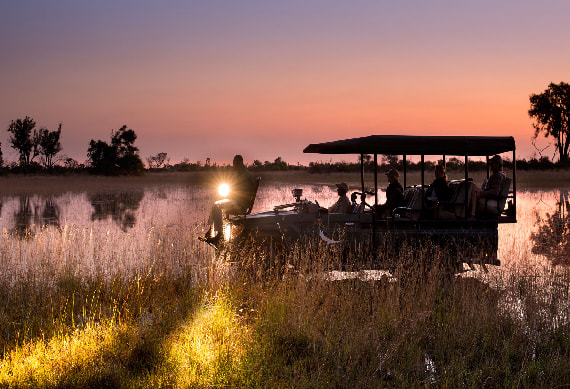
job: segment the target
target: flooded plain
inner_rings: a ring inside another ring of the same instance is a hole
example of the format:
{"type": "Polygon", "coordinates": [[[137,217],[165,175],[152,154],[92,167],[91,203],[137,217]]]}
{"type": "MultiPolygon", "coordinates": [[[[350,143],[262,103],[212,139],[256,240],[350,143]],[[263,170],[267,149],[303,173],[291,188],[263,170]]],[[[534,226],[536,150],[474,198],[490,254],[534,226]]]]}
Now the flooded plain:
{"type": "MultiPolygon", "coordinates": [[[[107,277],[141,271],[152,266],[149,253],[161,250],[168,254],[168,266],[171,272],[187,267],[181,262],[192,262],[199,256],[211,256],[211,248],[195,239],[204,232],[211,204],[217,195],[208,187],[173,184],[128,190],[73,191],[49,195],[42,194],[6,195],[0,197],[0,229],[3,238],[0,247],[5,277],[14,280],[33,273],[37,277],[46,277],[63,270],[88,276],[103,276],[107,277]]],[[[568,226],[568,189],[563,189],[524,190],[517,194],[517,223],[499,225],[499,258],[504,269],[523,267],[548,267],[554,265],[566,265],[568,261],[566,253],[570,234],[568,226]]],[[[265,184],[260,187],[253,212],[269,210],[275,205],[293,202],[291,190],[295,187],[289,184],[265,184]]],[[[336,200],[336,192],[332,185],[299,185],[304,190],[303,197],[327,207],[336,200]]],[[[379,198],[383,202],[383,192],[379,198]]]]}

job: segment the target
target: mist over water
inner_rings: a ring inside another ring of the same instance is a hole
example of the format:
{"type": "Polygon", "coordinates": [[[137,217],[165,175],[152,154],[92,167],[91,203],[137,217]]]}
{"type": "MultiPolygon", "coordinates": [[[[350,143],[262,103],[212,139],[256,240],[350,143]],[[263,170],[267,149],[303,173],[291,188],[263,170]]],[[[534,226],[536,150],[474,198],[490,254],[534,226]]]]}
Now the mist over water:
{"type": "MultiPolygon", "coordinates": [[[[37,235],[49,234],[55,239],[71,232],[87,235],[89,243],[98,242],[98,252],[109,251],[108,257],[116,258],[119,253],[130,253],[131,258],[141,258],[156,242],[148,236],[160,230],[176,228],[185,243],[193,246],[203,243],[193,242],[197,236],[203,233],[211,205],[216,195],[206,188],[171,185],[161,188],[143,189],[126,192],[101,191],[96,193],[74,192],[51,196],[32,195],[28,196],[9,196],[0,198],[0,230],[3,234],[5,256],[17,255],[11,252],[17,243],[19,259],[25,251],[22,247],[33,245],[37,235]]],[[[553,250],[547,251],[544,247],[557,246],[552,240],[553,235],[543,228],[555,228],[558,234],[556,238],[562,241],[569,236],[560,226],[565,226],[568,209],[562,206],[569,190],[557,190],[520,191],[517,195],[517,224],[499,224],[499,249],[498,256],[504,268],[523,266],[547,266],[553,262],[553,250]],[[551,237],[548,243],[544,241],[546,235],[551,237]]],[[[293,202],[291,184],[260,186],[253,212],[272,210],[274,205],[293,202]]],[[[333,187],[325,185],[304,185],[302,197],[312,201],[318,201],[321,206],[328,206],[336,200],[336,192],[333,187]]],[[[383,201],[384,192],[379,195],[379,202],[383,201]]],[[[81,262],[80,255],[75,258],[81,262]]],[[[556,264],[564,264],[562,260],[556,264]]]]}

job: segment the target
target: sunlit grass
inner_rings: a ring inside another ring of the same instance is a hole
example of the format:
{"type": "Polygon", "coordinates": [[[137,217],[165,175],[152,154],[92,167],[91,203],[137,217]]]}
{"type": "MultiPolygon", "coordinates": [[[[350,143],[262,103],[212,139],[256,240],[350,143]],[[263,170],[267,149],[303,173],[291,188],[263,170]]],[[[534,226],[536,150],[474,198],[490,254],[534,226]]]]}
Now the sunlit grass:
{"type": "MultiPolygon", "coordinates": [[[[240,266],[213,259],[213,250],[195,239],[204,229],[193,210],[207,210],[207,204],[193,204],[192,212],[180,211],[179,219],[168,225],[158,225],[123,234],[98,234],[92,229],[70,225],[41,229],[25,239],[14,239],[4,230],[0,244],[3,267],[0,284],[0,387],[423,387],[556,387],[570,383],[570,273],[564,267],[554,267],[531,251],[530,235],[536,228],[536,214],[551,210],[558,192],[543,192],[542,199],[526,192],[521,194],[518,225],[501,225],[499,256],[504,265],[449,278],[436,271],[410,275],[405,283],[392,276],[364,281],[364,271],[350,279],[338,269],[341,254],[319,243],[292,248],[285,256],[271,258],[253,246],[237,253],[240,266]]],[[[412,256],[416,260],[443,260],[447,253],[425,249],[386,254],[380,258],[412,256]]],[[[260,206],[278,198],[290,202],[289,188],[263,194],[260,206]]],[[[334,199],[334,189],[310,187],[308,194],[334,199]]]]}
{"type": "Polygon", "coordinates": [[[129,353],[133,350],[128,345],[136,340],[136,332],[127,326],[109,322],[86,326],[82,331],[78,329],[68,334],[61,334],[45,340],[39,339],[15,348],[5,354],[0,367],[0,385],[5,386],[30,387],[53,387],[71,385],[76,387],[85,386],[94,387],[120,381],[120,376],[117,370],[121,366],[121,362],[128,361],[129,353]]]}
{"type": "Polygon", "coordinates": [[[231,304],[225,292],[219,291],[214,296],[205,298],[197,311],[192,314],[190,319],[181,326],[178,331],[171,336],[165,345],[167,351],[166,362],[169,371],[169,375],[176,387],[228,386],[235,382],[237,373],[241,367],[242,360],[250,342],[249,330],[243,319],[238,316],[237,311],[231,304]]]}

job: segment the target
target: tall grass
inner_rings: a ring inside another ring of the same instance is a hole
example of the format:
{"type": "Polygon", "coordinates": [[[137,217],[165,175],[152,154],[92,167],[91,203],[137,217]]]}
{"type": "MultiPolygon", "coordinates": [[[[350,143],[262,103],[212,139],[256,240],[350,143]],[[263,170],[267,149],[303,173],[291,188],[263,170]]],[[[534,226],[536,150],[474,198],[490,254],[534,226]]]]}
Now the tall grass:
{"type": "Polygon", "coordinates": [[[428,271],[405,273],[406,278],[364,270],[342,271],[342,264],[354,260],[335,248],[316,243],[293,246],[286,252],[270,251],[252,244],[232,253],[232,263],[214,257],[212,249],[196,241],[204,226],[183,221],[190,216],[182,211],[180,223],[149,228],[142,234],[94,235],[91,228],[68,226],[41,229],[23,239],[14,239],[4,230],[0,243],[3,271],[0,277],[0,387],[415,387],[557,387],[570,383],[570,274],[566,268],[543,266],[520,266],[521,262],[537,264],[528,247],[535,206],[529,206],[518,216],[529,220],[502,234],[507,243],[500,250],[505,267],[483,269],[453,277],[442,272],[443,266],[424,267],[448,260],[448,253],[428,245],[420,249],[378,254],[381,260],[415,261],[414,269],[422,268],[428,271]]]}
{"type": "MultiPolygon", "coordinates": [[[[260,247],[246,247],[239,255],[241,265],[212,260],[211,252],[185,248],[187,238],[170,229],[155,234],[154,247],[141,262],[146,263],[136,275],[96,273],[88,275],[72,273],[68,268],[53,269],[49,284],[28,274],[1,287],[2,358],[0,364],[0,385],[18,387],[330,387],[427,386],[450,387],[465,386],[550,387],[566,383],[570,377],[570,345],[568,299],[569,273],[565,271],[474,272],[460,277],[448,277],[435,266],[425,273],[409,273],[405,282],[386,275],[366,281],[368,272],[332,272],[343,260],[341,253],[320,244],[297,246],[281,256],[271,257],[260,247]],[[185,266],[178,259],[187,250],[185,266]]],[[[418,264],[445,261],[447,253],[433,248],[400,253],[404,256],[411,255],[418,264]]],[[[49,255],[62,255],[57,250],[49,255]]]]}

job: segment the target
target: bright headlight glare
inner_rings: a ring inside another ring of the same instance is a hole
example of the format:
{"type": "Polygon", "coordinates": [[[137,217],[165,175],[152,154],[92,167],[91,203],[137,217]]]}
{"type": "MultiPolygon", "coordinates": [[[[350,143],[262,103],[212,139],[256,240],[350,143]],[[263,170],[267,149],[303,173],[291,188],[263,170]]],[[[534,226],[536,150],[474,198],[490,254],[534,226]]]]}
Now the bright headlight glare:
{"type": "Polygon", "coordinates": [[[219,194],[223,197],[227,197],[228,196],[230,192],[230,188],[228,184],[223,183],[223,184],[220,185],[218,189],[219,194]]]}

